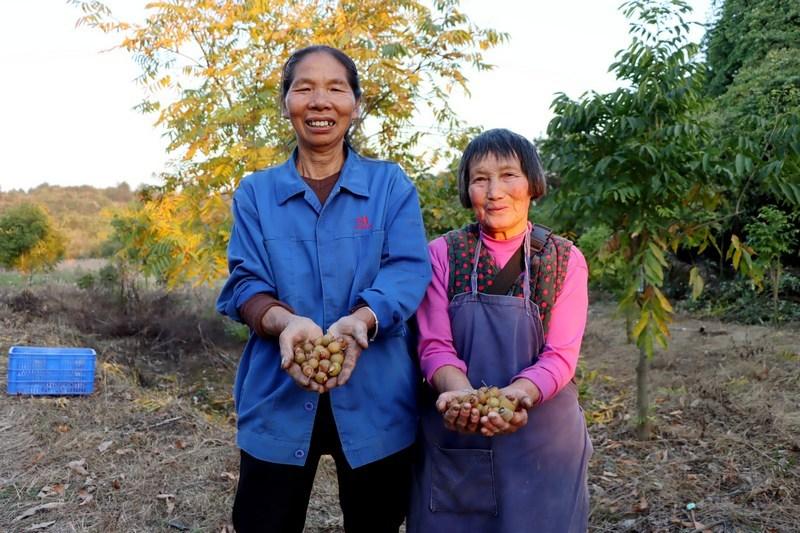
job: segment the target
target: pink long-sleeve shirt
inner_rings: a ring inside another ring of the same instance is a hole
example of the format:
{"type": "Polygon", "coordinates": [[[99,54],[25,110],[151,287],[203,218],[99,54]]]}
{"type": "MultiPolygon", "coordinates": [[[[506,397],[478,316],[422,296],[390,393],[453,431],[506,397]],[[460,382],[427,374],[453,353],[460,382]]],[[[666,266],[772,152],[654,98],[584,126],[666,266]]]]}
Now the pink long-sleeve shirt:
{"type": "MultiPolygon", "coordinates": [[[[576,247],[572,245],[567,267],[566,277],[552,309],[549,328],[544,340],[545,344],[537,362],[523,370],[511,380],[526,378],[535,384],[541,393],[539,402],[545,401],[555,396],[574,376],[586,323],[588,304],[588,270],[584,257],[576,247]]],[[[466,363],[457,355],[453,342],[451,326],[447,309],[449,304],[447,289],[449,270],[447,243],[442,236],[428,243],[433,272],[433,278],[417,311],[417,319],[419,327],[419,343],[418,347],[421,369],[429,383],[438,369],[448,364],[467,372],[466,363]]],[[[503,267],[522,243],[525,232],[506,240],[497,240],[481,233],[482,244],[490,254],[499,268],[503,267]]]]}

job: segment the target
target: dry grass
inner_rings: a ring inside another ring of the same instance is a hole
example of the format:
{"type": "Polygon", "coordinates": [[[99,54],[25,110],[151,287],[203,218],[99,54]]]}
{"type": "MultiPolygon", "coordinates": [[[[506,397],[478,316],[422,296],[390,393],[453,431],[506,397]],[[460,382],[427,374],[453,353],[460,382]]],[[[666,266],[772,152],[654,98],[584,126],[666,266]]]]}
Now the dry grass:
{"type": "MultiPolygon", "coordinates": [[[[162,531],[230,531],[229,515],[235,488],[238,463],[229,393],[238,346],[220,344],[212,334],[196,333],[171,338],[161,333],[122,335],[111,330],[99,334],[86,325],[94,319],[63,302],[79,300],[64,292],[34,294],[40,299],[13,311],[8,305],[18,294],[0,294],[0,375],[5,375],[7,347],[13,344],[89,345],[99,352],[96,392],[87,398],[0,397],[0,531],[26,531],[35,526],[49,532],[162,531]],[[14,519],[43,504],[56,504],[25,518],[14,519]]],[[[595,453],[591,465],[592,531],[793,531],[800,508],[800,332],[796,329],[729,325],[683,317],[676,322],[669,352],[655,356],[652,374],[656,438],[646,443],[633,438],[632,424],[635,348],[627,344],[609,305],[593,305],[584,348],[583,388],[595,453]]],[[[308,532],[342,532],[333,461],[322,458],[306,523],[308,532]]],[[[120,319],[103,309],[97,327],[120,319]]],[[[158,319],[171,315],[190,321],[189,311],[169,310],[158,319]]]]}
{"type": "Polygon", "coordinates": [[[680,317],[675,323],[669,351],[655,356],[651,372],[656,436],[646,443],[633,438],[631,415],[634,411],[634,395],[636,348],[625,343],[622,329],[611,317],[611,307],[600,305],[592,308],[591,325],[585,341],[584,362],[593,371],[587,411],[596,421],[590,429],[596,452],[589,471],[592,500],[591,526],[594,531],[796,531],[796,518],[800,512],[800,333],[796,327],[779,330],[765,327],[735,325],[680,317]]]}

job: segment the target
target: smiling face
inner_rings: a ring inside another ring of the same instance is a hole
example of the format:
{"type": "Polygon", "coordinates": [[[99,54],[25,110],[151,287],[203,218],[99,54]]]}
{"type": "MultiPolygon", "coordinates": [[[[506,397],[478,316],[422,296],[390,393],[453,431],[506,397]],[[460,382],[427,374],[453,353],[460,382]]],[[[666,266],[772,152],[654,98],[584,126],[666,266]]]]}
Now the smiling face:
{"type": "Polygon", "coordinates": [[[522,170],[519,159],[515,156],[505,157],[490,153],[470,164],[468,192],[474,213],[484,232],[491,237],[498,239],[506,239],[522,233],[527,227],[528,212],[532,198],[527,177],[522,170]]]}
{"type": "Polygon", "coordinates": [[[283,115],[289,118],[296,133],[299,147],[314,151],[327,150],[341,145],[352,120],[358,116],[358,102],[348,82],[347,69],[335,58],[327,52],[316,52],[308,55],[298,62],[294,70],[294,75],[283,102],[283,115]]]}

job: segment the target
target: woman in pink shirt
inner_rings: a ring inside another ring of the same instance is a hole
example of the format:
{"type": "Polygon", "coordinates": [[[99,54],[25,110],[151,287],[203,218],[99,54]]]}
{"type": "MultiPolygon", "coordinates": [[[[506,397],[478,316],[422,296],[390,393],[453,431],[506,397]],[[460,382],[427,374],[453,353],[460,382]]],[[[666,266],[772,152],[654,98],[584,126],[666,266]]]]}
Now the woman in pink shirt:
{"type": "Polygon", "coordinates": [[[531,202],[543,196],[546,185],[539,157],[532,143],[507,129],[490,130],[473,139],[462,156],[458,178],[461,204],[474,211],[477,223],[439,237],[428,245],[434,275],[418,312],[420,365],[428,384],[428,397],[422,408],[421,452],[415,473],[408,523],[408,532],[455,531],[490,532],[585,532],[588,522],[587,464],[592,450],[573,379],[587,316],[587,267],[581,252],[570,242],[527,220],[531,202]],[[482,416],[474,406],[448,407],[450,400],[483,385],[498,386],[507,397],[515,398],[522,407],[506,422],[497,412],[482,416]]]}

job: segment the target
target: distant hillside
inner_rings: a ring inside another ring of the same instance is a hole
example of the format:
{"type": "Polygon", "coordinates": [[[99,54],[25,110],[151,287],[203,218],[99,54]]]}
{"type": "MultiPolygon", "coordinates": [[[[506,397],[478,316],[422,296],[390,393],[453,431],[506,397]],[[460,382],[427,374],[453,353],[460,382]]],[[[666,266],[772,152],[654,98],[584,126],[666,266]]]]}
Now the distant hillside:
{"type": "Polygon", "coordinates": [[[0,213],[9,206],[24,202],[35,203],[45,208],[53,219],[56,226],[67,238],[65,245],[67,258],[89,257],[95,254],[101,242],[106,239],[110,232],[109,220],[106,214],[121,208],[135,200],[136,196],[127,183],[123,182],[116,187],[100,189],[89,186],[62,187],[43,184],[26,192],[21,190],[0,191],[0,213]]]}

